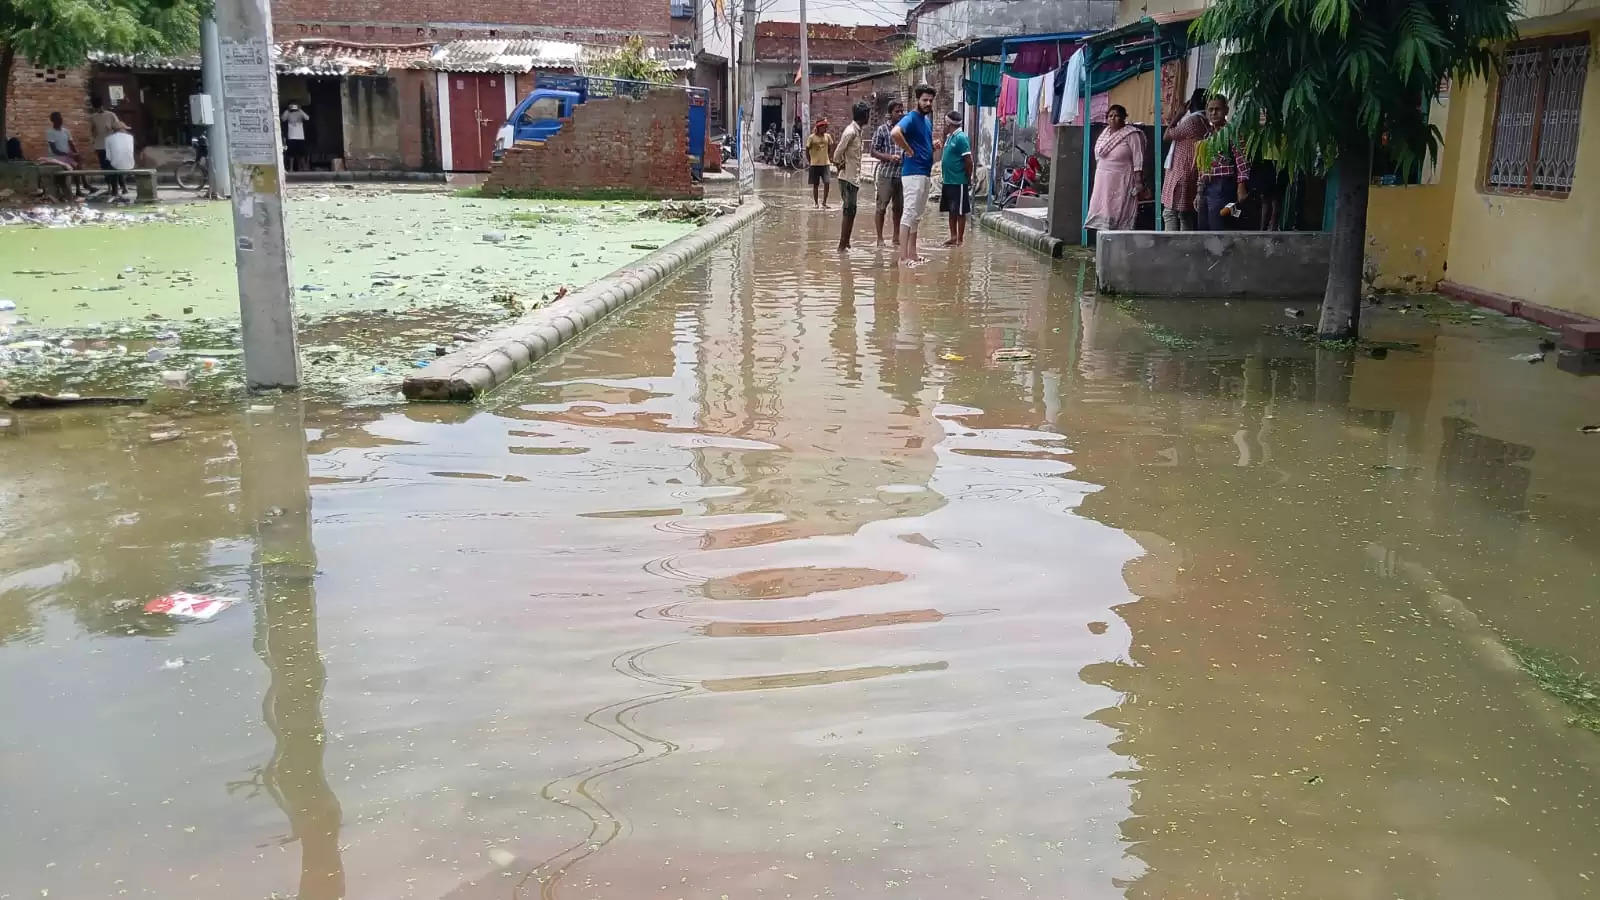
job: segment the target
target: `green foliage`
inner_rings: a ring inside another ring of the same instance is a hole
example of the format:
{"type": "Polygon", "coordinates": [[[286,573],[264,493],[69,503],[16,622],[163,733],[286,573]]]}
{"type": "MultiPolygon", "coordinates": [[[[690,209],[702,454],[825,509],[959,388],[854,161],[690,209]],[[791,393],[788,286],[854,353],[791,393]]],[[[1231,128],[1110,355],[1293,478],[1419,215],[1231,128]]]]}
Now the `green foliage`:
{"type": "Polygon", "coordinates": [[[628,38],[619,50],[594,61],[587,66],[588,74],[611,78],[656,83],[669,82],[673,79],[664,64],[650,56],[642,38],[635,36],[628,38]]]}
{"type": "Polygon", "coordinates": [[[89,51],[128,53],[173,53],[191,50],[198,45],[200,17],[210,8],[210,0],[0,0],[0,50],[12,50],[39,65],[66,67],[81,65],[89,51]]]}
{"type": "Polygon", "coordinates": [[[897,52],[893,60],[894,70],[900,73],[907,73],[932,64],[933,60],[931,52],[912,46],[906,46],[897,52]]]}
{"type": "Polygon", "coordinates": [[[1508,638],[1504,640],[1508,649],[1521,668],[1530,675],[1542,690],[1563,702],[1571,711],[1566,724],[1600,734],[1600,680],[1579,669],[1575,659],[1508,638]]]}
{"type": "Polygon", "coordinates": [[[1281,164],[1295,171],[1323,171],[1343,153],[1386,144],[1389,157],[1406,167],[1415,167],[1439,150],[1440,130],[1426,121],[1426,111],[1445,78],[1485,77],[1497,66],[1496,44],[1515,37],[1516,0],[1219,0],[1192,25],[1195,37],[1231,48],[1219,60],[1214,86],[1229,97],[1242,139],[1253,152],[1274,149],[1281,164]]]}

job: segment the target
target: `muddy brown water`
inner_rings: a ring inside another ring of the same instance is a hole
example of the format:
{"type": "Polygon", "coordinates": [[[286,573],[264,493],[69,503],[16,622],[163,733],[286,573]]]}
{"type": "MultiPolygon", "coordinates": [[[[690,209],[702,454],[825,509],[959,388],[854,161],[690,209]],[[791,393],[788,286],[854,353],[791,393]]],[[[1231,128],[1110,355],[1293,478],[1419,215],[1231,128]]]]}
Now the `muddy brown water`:
{"type": "Polygon", "coordinates": [[[833,256],[833,221],[786,192],[753,231],[721,247],[655,296],[473,410],[444,407],[342,409],[288,398],[239,408],[10,413],[0,435],[0,669],[8,704],[0,741],[0,897],[747,898],[759,897],[1576,898],[1600,894],[1599,736],[1564,726],[1564,710],[1505,660],[1504,640],[1524,641],[1600,670],[1600,439],[1577,430],[1600,416],[1600,383],[1508,359],[1539,339],[1536,330],[1458,309],[1374,312],[1372,334],[1419,347],[1382,358],[1315,351],[1273,333],[1284,304],[1113,304],[1094,298],[1092,274],[985,235],[906,274],[873,247],[833,256]],[[175,624],[139,614],[144,599],[196,585],[244,599],[209,624],[175,624]],[[1034,352],[1023,362],[990,361],[1010,346],[1034,352]]]}

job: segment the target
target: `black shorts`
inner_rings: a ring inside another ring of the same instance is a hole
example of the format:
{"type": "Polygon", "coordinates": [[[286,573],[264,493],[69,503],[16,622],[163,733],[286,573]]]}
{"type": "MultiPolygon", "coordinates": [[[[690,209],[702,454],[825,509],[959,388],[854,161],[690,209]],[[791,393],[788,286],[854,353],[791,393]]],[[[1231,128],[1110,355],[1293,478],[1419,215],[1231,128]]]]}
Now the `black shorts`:
{"type": "Polygon", "coordinates": [[[809,168],[809,185],[826,184],[828,181],[829,165],[811,165],[809,168]]]}
{"type": "Polygon", "coordinates": [[[940,203],[940,211],[947,214],[964,216],[970,214],[972,210],[972,203],[970,186],[963,184],[944,184],[942,188],[940,203]]]}

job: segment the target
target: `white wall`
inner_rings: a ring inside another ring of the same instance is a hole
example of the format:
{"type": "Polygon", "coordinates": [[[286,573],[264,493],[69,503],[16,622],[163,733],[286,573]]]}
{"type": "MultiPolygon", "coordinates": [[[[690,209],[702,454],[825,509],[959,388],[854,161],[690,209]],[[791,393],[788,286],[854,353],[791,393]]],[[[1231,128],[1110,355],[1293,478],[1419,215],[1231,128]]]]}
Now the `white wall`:
{"type": "MultiPolygon", "coordinates": [[[[905,25],[907,12],[917,4],[913,0],[807,0],[807,17],[810,22],[851,26],[862,25],[905,25]]],[[[762,0],[760,4],[762,21],[799,22],[799,0],[762,0]]]]}

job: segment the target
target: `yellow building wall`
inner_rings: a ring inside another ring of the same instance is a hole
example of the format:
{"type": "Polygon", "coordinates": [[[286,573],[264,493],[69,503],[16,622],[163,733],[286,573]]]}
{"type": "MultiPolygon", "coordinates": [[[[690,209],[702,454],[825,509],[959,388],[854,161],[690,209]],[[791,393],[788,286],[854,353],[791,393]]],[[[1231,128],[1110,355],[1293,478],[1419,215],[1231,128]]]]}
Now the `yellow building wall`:
{"type": "Polygon", "coordinates": [[[1454,212],[1448,247],[1447,280],[1526,301],[1592,316],[1600,316],[1600,11],[1588,8],[1577,23],[1521,28],[1523,38],[1588,31],[1590,38],[1589,70],[1583,97],[1575,183],[1571,194],[1562,200],[1500,194],[1481,190],[1494,104],[1494,80],[1461,85],[1452,98],[1452,108],[1460,106],[1465,128],[1455,180],[1454,212]]]}
{"type": "Polygon", "coordinates": [[[1369,191],[1367,239],[1365,248],[1367,272],[1376,287],[1383,290],[1410,291],[1431,291],[1445,276],[1457,188],[1456,180],[1460,162],[1464,115],[1462,103],[1450,103],[1445,122],[1439,124],[1444,143],[1440,149],[1435,183],[1401,186],[1373,186],[1369,191]]]}

